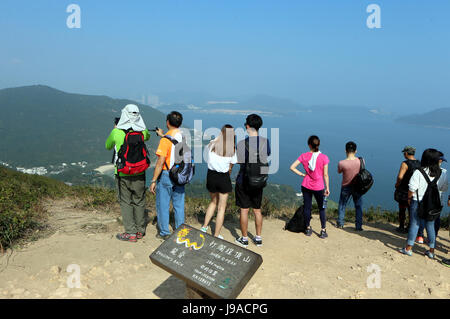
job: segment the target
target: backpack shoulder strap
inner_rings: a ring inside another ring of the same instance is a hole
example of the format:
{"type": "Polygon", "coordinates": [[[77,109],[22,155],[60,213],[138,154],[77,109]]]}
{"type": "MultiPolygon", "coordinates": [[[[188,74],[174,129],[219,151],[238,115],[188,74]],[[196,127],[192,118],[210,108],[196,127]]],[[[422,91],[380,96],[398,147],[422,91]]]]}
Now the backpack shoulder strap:
{"type": "Polygon", "coordinates": [[[433,181],[430,181],[430,179],[426,173],[421,166],[420,168],[417,169],[421,172],[421,173],[425,179],[428,185],[431,184],[436,184],[438,180],[440,177],[442,171],[440,169],[439,175],[436,177],[435,177],[433,181]]]}
{"type": "Polygon", "coordinates": [[[165,135],[161,138],[165,138],[169,140],[175,145],[179,144],[178,143],[178,141],[170,136],[166,135],[165,135]]]}
{"type": "Polygon", "coordinates": [[[360,161],[360,171],[364,170],[365,169],[365,165],[364,162],[363,157],[358,157],[360,161]]]}

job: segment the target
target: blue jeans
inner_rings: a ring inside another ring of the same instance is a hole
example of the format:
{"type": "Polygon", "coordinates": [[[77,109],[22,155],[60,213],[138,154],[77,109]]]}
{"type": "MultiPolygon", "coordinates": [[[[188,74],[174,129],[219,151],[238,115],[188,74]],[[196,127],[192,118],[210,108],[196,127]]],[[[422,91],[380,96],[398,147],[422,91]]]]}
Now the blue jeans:
{"type": "Polygon", "coordinates": [[[345,221],[345,212],[348,201],[351,195],[352,196],[355,208],[356,214],[356,221],[355,219],[356,228],[358,229],[362,228],[363,220],[362,199],[362,195],[354,192],[352,186],[343,186],[341,189],[338,212],[338,225],[344,225],[345,221]]]}
{"type": "MultiPolygon", "coordinates": [[[[424,237],[425,222],[422,218],[421,222],[422,221],[419,225],[418,235],[416,236],[424,237]]],[[[435,232],[435,237],[439,236],[438,235],[438,232],[440,228],[440,216],[435,220],[434,224],[435,232]]]]}
{"type": "Polygon", "coordinates": [[[410,225],[408,234],[407,245],[414,246],[415,240],[417,236],[420,224],[423,224],[427,231],[429,243],[429,248],[435,248],[435,221],[427,221],[418,217],[418,201],[412,199],[410,207],[411,214],[410,219],[410,225]]]}
{"type": "Polygon", "coordinates": [[[156,199],[157,221],[158,226],[161,236],[170,235],[169,225],[170,209],[170,202],[171,200],[174,210],[175,224],[175,228],[177,228],[184,223],[185,216],[184,212],[185,192],[185,187],[176,185],[170,179],[168,171],[164,170],[163,171],[156,187],[156,199]]]}

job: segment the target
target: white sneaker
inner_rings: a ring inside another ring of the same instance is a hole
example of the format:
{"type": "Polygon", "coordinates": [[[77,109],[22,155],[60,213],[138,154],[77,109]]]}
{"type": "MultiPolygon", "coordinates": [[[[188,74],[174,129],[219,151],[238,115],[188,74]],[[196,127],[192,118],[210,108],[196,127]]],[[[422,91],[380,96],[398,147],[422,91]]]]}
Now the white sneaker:
{"type": "Polygon", "coordinates": [[[218,235],[217,238],[221,239],[225,239],[224,238],[222,235],[218,235]]]}

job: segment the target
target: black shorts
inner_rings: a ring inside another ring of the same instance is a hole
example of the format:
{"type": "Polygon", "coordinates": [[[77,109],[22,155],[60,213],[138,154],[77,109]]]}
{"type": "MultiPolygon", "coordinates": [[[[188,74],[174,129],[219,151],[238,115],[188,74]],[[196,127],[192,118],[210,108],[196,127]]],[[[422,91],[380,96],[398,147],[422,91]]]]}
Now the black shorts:
{"type": "Polygon", "coordinates": [[[206,184],[207,190],[211,193],[221,193],[223,194],[232,192],[232,185],[230,175],[227,171],[227,173],[222,173],[208,169],[207,176],[207,180],[206,184]]]}
{"type": "Polygon", "coordinates": [[[261,208],[262,199],[263,195],[263,188],[255,189],[250,189],[242,184],[236,183],[235,188],[236,205],[241,208],[246,209],[248,208],[259,209],[261,208]]]}

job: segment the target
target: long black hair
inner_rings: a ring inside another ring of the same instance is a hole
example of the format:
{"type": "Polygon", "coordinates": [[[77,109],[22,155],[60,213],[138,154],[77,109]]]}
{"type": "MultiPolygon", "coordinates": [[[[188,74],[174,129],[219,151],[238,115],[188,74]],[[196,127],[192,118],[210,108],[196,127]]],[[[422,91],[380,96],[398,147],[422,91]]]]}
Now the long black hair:
{"type": "Polygon", "coordinates": [[[435,149],[429,148],[424,151],[422,155],[421,162],[421,167],[424,168],[428,168],[430,172],[430,177],[435,177],[439,175],[440,169],[439,165],[440,153],[439,151],[435,149]]]}
{"type": "Polygon", "coordinates": [[[311,147],[314,152],[318,152],[319,151],[320,141],[319,137],[314,135],[313,135],[308,138],[308,142],[307,142],[310,147],[311,145],[311,147]]]}

